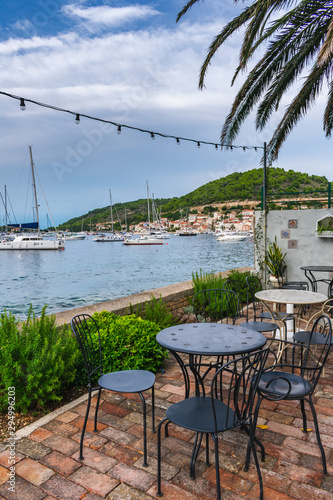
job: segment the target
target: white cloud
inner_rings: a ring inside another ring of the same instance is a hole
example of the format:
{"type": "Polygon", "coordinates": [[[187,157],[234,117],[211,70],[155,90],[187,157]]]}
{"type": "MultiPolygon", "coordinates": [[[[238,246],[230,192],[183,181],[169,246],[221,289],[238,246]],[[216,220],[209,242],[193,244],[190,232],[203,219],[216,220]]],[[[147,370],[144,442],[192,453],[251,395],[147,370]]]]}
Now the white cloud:
{"type": "Polygon", "coordinates": [[[147,17],[159,14],[159,12],[149,6],[143,5],[135,5],[124,7],[117,7],[103,6],[84,8],[74,4],[68,4],[63,7],[62,11],[65,15],[83,22],[94,27],[99,26],[104,26],[116,28],[125,25],[130,22],[146,19],[147,17]]]}
{"type": "Polygon", "coordinates": [[[11,38],[8,40],[0,43],[0,54],[7,55],[12,55],[18,52],[23,51],[26,53],[30,51],[42,50],[46,49],[53,50],[57,50],[62,49],[64,45],[68,45],[74,42],[75,38],[75,34],[69,34],[65,35],[61,35],[56,37],[44,37],[34,36],[30,38],[11,38]]]}

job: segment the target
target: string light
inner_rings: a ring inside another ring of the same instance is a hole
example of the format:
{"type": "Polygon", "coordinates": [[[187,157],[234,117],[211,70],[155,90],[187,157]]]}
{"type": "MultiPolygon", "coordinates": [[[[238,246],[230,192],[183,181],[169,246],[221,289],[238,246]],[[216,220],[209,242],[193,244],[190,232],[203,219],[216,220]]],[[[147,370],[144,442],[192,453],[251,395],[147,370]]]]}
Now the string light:
{"type": "MultiPolygon", "coordinates": [[[[80,116],[91,120],[114,125],[117,129],[117,133],[120,134],[123,128],[124,128],[150,134],[151,138],[154,140],[156,135],[163,138],[175,139],[177,144],[179,145],[181,141],[196,143],[198,148],[200,148],[201,144],[210,145],[214,146],[217,151],[218,149],[218,144],[214,142],[204,141],[199,141],[195,139],[166,134],[158,132],[153,132],[149,130],[124,124],[118,124],[112,121],[68,110],[48,104],[0,91],[0,94],[20,101],[20,107],[23,111],[26,107],[26,101],[35,105],[56,111],[67,113],[73,115],[77,124],[80,124],[80,116]]],[[[255,149],[256,152],[259,149],[264,149],[264,146],[242,146],[226,144],[220,144],[221,150],[224,148],[232,150],[241,148],[245,151],[247,149],[255,149]]]]}

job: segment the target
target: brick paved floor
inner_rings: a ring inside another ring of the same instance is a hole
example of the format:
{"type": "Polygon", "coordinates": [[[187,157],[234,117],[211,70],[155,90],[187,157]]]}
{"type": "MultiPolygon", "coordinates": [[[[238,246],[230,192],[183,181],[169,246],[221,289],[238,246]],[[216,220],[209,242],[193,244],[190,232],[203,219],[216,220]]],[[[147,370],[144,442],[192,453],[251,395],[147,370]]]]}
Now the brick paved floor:
{"type": "MultiPolygon", "coordinates": [[[[89,420],[86,434],[83,463],[78,460],[79,441],[86,405],[81,403],[35,430],[28,436],[16,442],[16,482],[15,493],[8,491],[8,463],[9,449],[0,452],[0,500],[49,500],[53,499],[74,500],[95,500],[103,498],[109,500],[139,500],[155,498],[156,490],[156,435],[151,432],[151,401],[148,393],[148,442],[149,468],[143,467],[141,402],[136,395],[120,394],[104,392],[100,403],[98,434],[92,433],[93,423],[89,420]]],[[[324,375],[318,384],[315,399],[316,408],[328,465],[328,476],[323,476],[321,462],[314,432],[310,432],[305,436],[301,430],[302,423],[299,405],[294,402],[263,402],[258,423],[265,427],[257,429],[257,434],[265,446],[267,457],[261,467],[264,484],[264,500],[333,500],[333,465],[332,461],[333,435],[333,356],[331,356],[324,375]]],[[[162,446],[163,499],[177,500],[216,499],[214,458],[211,452],[211,466],[206,466],[204,444],[199,455],[196,467],[196,481],[189,478],[189,463],[194,436],[192,432],[170,425],[168,438],[163,437],[162,446]]],[[[252,462],[249,472],[243,472],[247,439],[241,430],[222,433],[220,441],[220,459],[222,494],[224,500],[244,498],[249,500],[259,498],[258,478],[252,462]]],[[[167,359],[163,373],[157,374],[156,389],[156,416],[157,422],[165,416],[165,410],[169,405],[182,399],[184,392],[182,377],[177,364],[171,359],[167,359]]],[[[308,427],[314,428],[310,419],[308,427]]]]}

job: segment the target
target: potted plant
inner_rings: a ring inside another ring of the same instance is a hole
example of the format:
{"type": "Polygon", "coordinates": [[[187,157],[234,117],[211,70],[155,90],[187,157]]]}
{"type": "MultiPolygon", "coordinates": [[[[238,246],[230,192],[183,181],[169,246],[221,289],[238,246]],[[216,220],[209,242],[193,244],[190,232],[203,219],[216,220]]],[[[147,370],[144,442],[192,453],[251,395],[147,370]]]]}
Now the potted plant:
{"type": "Polygon", "coordinates": [[[284,259],[287,253],[283,253],[281,248],[278,246],[276,236],[275,239],[269,246],[268,251],[264,260],[265,263],[271,273],[270,280],[273,287],[279,288],[286,280],[285,273],[287,266],[284,259]]]}

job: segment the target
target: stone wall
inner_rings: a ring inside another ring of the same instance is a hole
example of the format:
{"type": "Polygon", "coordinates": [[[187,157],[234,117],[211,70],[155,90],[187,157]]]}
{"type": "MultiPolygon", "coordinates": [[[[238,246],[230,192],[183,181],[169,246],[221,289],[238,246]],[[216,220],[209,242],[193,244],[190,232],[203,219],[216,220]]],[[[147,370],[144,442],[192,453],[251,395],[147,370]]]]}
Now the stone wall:
{"type": "MultiPolygon", "coordinates": [[[[152,295],[158,299],[161,297],[163,301],[173,313],[175,315],[179,314],[182,309],[190,304],[193,293],[192,281],[188,281],[131,295],[126,297],[108,301],[85,306],[70,310],[61,312],[56,314],[56,322],[58,325],[65,324],[69,324],[73,316],[84,313],[92,315],[95,312],[100,312],[105,310],[120,315],[129,314],[131,305],[135,311],[136,307],[141,306],[150,301],[152,295]]],[[[237,269],[242,272],[248,271],[254,269],[247,267],[237,269]]],[[[218,273],[223,277],[227,277],[229,271],[218,273]]]]}

